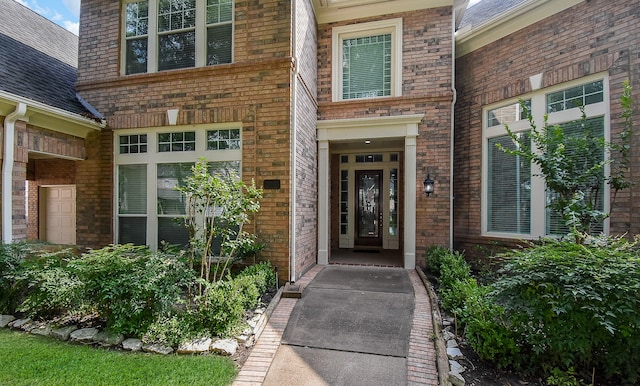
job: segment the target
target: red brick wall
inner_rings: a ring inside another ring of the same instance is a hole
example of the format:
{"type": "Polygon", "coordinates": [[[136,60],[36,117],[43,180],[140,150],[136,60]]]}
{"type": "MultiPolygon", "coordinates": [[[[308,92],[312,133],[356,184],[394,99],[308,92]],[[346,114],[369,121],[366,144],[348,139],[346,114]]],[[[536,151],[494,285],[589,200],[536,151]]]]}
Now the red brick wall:
{"type": "MultiPolygon", "coordinates": [[[[613,139],[621,129],[620,108],[621,82],[630,78],[635,90],[640,90],[640,27],[638,20],[640,5],[634,2],[611,2],[604,0],[594,0],[582,3],[459,58],[456,63],[456,82],[458,101],[456,105],[455,148],[455,208],[454,225],[455,247],[473,255],[479,254],[477,247],[492,248],[495,242],[512,244],[515,240],[493,239],[481,236],[481,194],[482,106],[530,92],[529,76],[543,72],[543,87],[552,86],[603,71],[609,73],[611,110],[611,130],[613,139]]],[[[640,185],[619,193],[612,211],[611,234],[640,234],[640,185]]],[[[632,178],[636,181],[640,180],[640,153],[632,151],[632,178]]],[[[633,132],[633,147],[637,149],[640,139],[640,132],[633,132]]],[[[640,120],[640,113],[636,108],[635,121],[640,120]]]]}
{"type": "Polygon", "coordinates": [[[318,35],[318,58],[319,120],[369,117],[426,114],[419,126],[419,135],[417,139],[417,167],[416,184],[417,208],[416,255],[418,264],[423,258],[423,250],[430,245],[449,245],[450,169],[449,154],[451,119],[451,72],[452,66],[451,8],[446,7],[387,15],[380,17],[320,25],[318,35]],[[332,28],[357,22],[365,22],[398,17],[403,18],[403,53],[402,96],[358,101],[331,102],[332,28]],[[436,193],[427,198],[422,191],[422,183],[428,171],[437,183],[436,193]]]}
{"type": "Polygon", "coordinates": [[[316,127],[317,115],[317,63],[316,26],[314,14],[310,1],[298,1],[296,13],[296,54],[298,70],[295,92],[296,102],[296,165],[296,206],[294,212],[296,219],[296,243],[294,252],[296,260],[296,280],[316,263],[318,234],[317,229],[317,195],[318,187],[316,127]]]}
{"type": "MultiPolygon", "coordinates": [[[[119,1],[84,0],[81,7],[79,75],[77,87],[82,96],[105,115],[110,130],[164,126],[168,124],[166,114],[167,109],[180,109],[177,125],[234,122],[241,122],[243,143],[242,175],[245,181],[255,180],[261,188],[265,179],[278,179],[282,182],[279,190],[265,190],[260,211],[250,226],[267,246],[260,256],[279,266],[280,280],[287,280],[290,249],[289,220],[290,181],[291,95],[290,91],[292,60],[290,52],[291,2],[267,0],[236,3],[234,30],[234,64],[167,71],[158,73],[120,76],[119,1]]],[[[92,138],[88,158],[78,176],[98,181],[97,185],[81,192],[87,203],[77,217],[100,218],[100,228],[97,232],[87,224],[83,230],[87,239],[113,242],[113,162],[111,158],[113,133],[106,129],[105,136],[92,138]],[[102,219],[109,219],[109,225],[103,224],[102,219]]],[[[309,232],[305,229],[300,230],[303,236],[309,232]]],[[[308,265],[306,256],[301,260],[308,265]]],[[[303,145],[309,141],[302,137],[303,145]]]]}

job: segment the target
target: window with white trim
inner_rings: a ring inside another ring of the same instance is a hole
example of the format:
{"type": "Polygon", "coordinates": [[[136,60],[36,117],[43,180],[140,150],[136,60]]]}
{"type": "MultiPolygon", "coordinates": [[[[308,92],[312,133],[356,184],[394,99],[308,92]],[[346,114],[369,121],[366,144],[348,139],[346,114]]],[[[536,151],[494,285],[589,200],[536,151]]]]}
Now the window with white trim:
{"type": "Polygon", "coordinates": [[[171,244],[186,245],[188,241],[188,234],[183,222],[186,201],[182,194],[176,190],[191,173],[191,168],[199,158],[204,158],[208,161],[211,173],[233,171],[240,175],[241,171],[241,153],[240,123],[235,124],[199,125],[195,129],[167,131],[167,128],[120,130],[115,133],[116,138],[115,143],[116,148],[115,167],[117,186],[116,203],[117,213],[115,225],[117,243],[132,243],[138,245],[146,245],[155,250],[164,242],[171,244]],[[218,133],[222,137],[233,136],[233,139],[220,139],[226,144],[213,149],[211,145],[211,133],[218,133]],[[133,142],[138,141],[144,137],[147,153],[130,151],[133,142]],[[234,146],[226,146],[229,140],[234,141],[234,146]]]}
{"type": "Polygon", "coordinates": [[[154,0],[132,1],[125,0],[123,11],[124,34],[123,39],[123,74],[131,74],[223,64],[232,62],[233,22],[233,0],[154,0]]]}
{"type": "Polygon", "coordinates": [[[333,28],[332,67],[333,76],[332,93],[334,101],[370,98],[401,96],[402,72],[402,18],[392,19],[337,27],[333,28]]]}
{"type": "MultiPolygon", "coordinates": [[[[567,230],[559,214],[548,208],[548,204],[554,200],[554,194],[546,190],[544,181],[537,166],[520,157],[509,155],[496,147],[497,143],[506,148],[512,148],[516,145],[506,133],[505,124],[527,144],[530,131],[529,123],[517,100],[484,107],[483,134],[483,163],[482,234],[501,237],[537,238],[542,236],[561,235],[566,234],[567,230]]],[[[584,110],[587,117],[585,124],[593,135],[603,137],[608,141],[608,110],[607,79],[602,76],[591,77],[531,93],[520,97],[525,103],[539,129],[543,126],[544,115],[548,113],[548,126],[559,125],[568,137],[582,135],[585,128],[579,125],[581,116],[580,106],[584,106],[584,110]]],[[[598,202],[599,209],[606,211],[608,207],[608,193],[602,188],[603,193],[598,202]]],[[[599,230],[606,231],[606,227],[601,226],[599,230]]]]}

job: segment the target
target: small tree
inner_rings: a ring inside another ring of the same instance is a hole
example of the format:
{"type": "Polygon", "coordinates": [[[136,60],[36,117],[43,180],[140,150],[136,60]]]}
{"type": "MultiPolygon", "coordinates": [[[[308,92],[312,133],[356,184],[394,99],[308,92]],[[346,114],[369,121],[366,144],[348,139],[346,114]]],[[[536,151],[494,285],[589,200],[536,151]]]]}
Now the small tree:
{"type": "Polygon", "coordinates": [[[619,144],[607,143],[602,136],[594,133],[591,123],[586,117],[583,106],[579,106],[582,112],[582,117],[579,123],[582,135],[570,135],[559,125],[549,126],[547,122],[548,114],[544,116],[543,127],[539,130],[534,122],[531,114],[524,101],[520,99],[520,105],[526,113],[531,129],[529,136],[520,136],[513,132],[505,125],[508,134],[516,144],[515,148],[510,149],[497,144],[498,148],[508,154],[521,157],[539,166],[541,171],[538,175],[544,178],[547,189],[553,193],[553,198],[547,206],[559,214],[577,243],[582,243],[586,235],[591,234],[594,225],[602,223],[611,214],[599,209],[598,204],[602,197],[602,190],[609,184],[615,196],[618,191],[632,186],[626,177],[629,167],[629,141],[632,122],[632,104],[629,81],[624,81],[623,86],[624,90],[621,102],[623,109],[624,126],[619,144]],[[606,153],[612,154],[619,153],[619,159],[604,158],[606,153]],[[611,164],[611,175],[604,174],[606,164],[611,164]]]}
{"type": "Polygon", "coordinates": [[[207,281],[215,281],[222,277],[229,268],[238,248],[245,248],[253,243],[255,238],[243,230],[243,225],[249,222],[249,214],[257,212],[260,206],[259,201],[262,197],[262,191],[256,187],[254,182],[247,186],[233,170],[227,170],[211,173],[207,161],[201,158],[192,168],[192,175],[186,178],[182,187],[176,188],[186,196],[186,211],[185,224],[189,232],[189,259],[192,266],[199,257],[200,263],[200,277],[207,281]],[[220,258],[216,260],[216,268],[212,270],[214,240],[220,240],[220,258]],[[213,271],[213,277],[209,275],[213,271]]]}

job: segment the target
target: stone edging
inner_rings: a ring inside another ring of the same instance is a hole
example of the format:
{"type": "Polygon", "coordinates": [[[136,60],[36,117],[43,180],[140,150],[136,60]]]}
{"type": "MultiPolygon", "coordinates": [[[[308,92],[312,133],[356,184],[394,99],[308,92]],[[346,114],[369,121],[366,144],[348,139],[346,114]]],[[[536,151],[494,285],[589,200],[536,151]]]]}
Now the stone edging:
{"type": "Polygon", "coordinates": [[[439,384],[443,386],[451,386],[451,382],[449,380],[449,375],[450,369],[445,342],[441,332],[442,321],[437,298],[435,291],[422,270],[418,267],[415,268],[426,289],[432,306],[432,316],[434,335],[434,343],[436,350],[437,368],[438,372],[439,384]]]}
{"type": "Polygon", "coordinates": [[[246,330],[243,334],[235,338],[225,339],[215,339],[207,338],[197,339],[175,348],[157,344],[143,344],[141,340],[136,338],[125,339],[122,334],[112,334],[93,328],[79,328],[74,325],[57,328],[44,322],[33,321],[29,318],[19,319],[11,315],[0,315],[0,328],[8,328],[21,331],[35,335],[48,336],[63,341],[80,344],[119,348],[128,351],[141,351],[165,355],[173,353],[182,354],[194,354],[210,352],[229,356],[235,354],[238,344],[243,344],[247,347],[251,347],[260,336],[273,312],[281,298],[283,287],[281,287],[263,312],[257,317],[250,321],[251,331],[246,330]]]}

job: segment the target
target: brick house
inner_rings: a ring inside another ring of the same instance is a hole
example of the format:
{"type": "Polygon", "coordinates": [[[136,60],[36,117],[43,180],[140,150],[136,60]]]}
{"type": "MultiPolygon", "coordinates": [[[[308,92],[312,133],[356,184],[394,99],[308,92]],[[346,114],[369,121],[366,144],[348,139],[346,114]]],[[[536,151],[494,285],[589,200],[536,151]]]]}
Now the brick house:
{"type": "MultiPolygon", "coordinates": [[[[529,101],[534,119],[540,127],[546,112],[550,122],[571,131],[570,121],[580,118],[580,112],[573,102],[578,101],[584,105],[589,120],[605,138],[617,141],[622,127],[620,100],[623,80],[630,79],[636,104],[634,118],[637,127],[640,117],[637,106],[640,84],[640,5],[637,1],[571,0],[563,1],[485,0],[468,10],[457,34],[456,65],[457,100],[455,109],[454,208],[454,248],[466,250],[468,256],[477,255],[480,249],[491,249],[497,244],[509,244],[520,239],[536,239],[543,236],[563,233],[557,215],[545,208],[547,198],[543,180],[535,175],[538,171],[527,164],[519,165],[515,158],[502,154],[494,145],[505,140],[504,123],[509,123],[510,128],[526,133],[527,125],[515,109],[519,99],[529,101]]],[[[618,192],[615,199],[609,189],[603,189],[602,209],[612,211],[611,218],[605,222],[603,230],[609,234],[640,234],[640,204],[637,198],[640,186],[618,192]]],[[[640,159],[637,152],[632,150],[630,177],[633,181],[640,181],[640,159]]],[[[639,148],[640,134],[636,129],[631,136],[631,149],[639,148]]]]}
{"type": "MultiPolygon", "coordinates": [[[[519,97],[529,100],[535,115],[543,115],[549,98],[554,99],[553,123],[563,123],[575,119],[576,109],[556,107],[574,97],[588,101],[588,118],[600,123],[605,138],[620,132],[619,101],[622,80],[629,78],[638,90],[639,5],[622,1],[485,0],[467,9],[466,0],[251,0],[139,0],[82,0],[78,59],[76,91],[95,108],[93,125],[81,138],[85,154],[72,162],[77,193],[77,244],[89,246],[131,242],[157,248],[161,242],[184,243],[187,235],[172,220],[184,214],[180,196],[173,190],[197,159],[204,156],[213,167],[237,169],[247,183],[253,179],[264,191],[261,209],[249,226],[267,246],[261,255],[279,266],[281,280],[295,280],[314,264],[327,264],[346,253],[365,264],[372,256],[354,251],[380,251],[395,258],[394,264],[410,269],[422,261],[425,248],[432,245],[451,246],[472,253],[477,245],[507,244],[554,233],[553,214],[546,213],[544,187],[528,168],[514,174],[514,161],[496,154],[493,144],[504,140],[503,122],[525,131],[515,106],[519,97]],[[423,181],[434,180],[433,193],[425,194],[423,181]]],[[[619,193],[612,219],[606,223],[604,231],[640,233],[634,190],[619,193]]],[[[635,180],[640,159],[634,155],[632,173],[635,180]]],[[[607,192],[601,205],[607,210],[612,200],[607,192]]]]}
{"type": "Polygon", "coordinates": [[[110,243],[111,228],[108,220],[111,203],[107,200],[90,207],[82,200],[90,187],[90,194],[111,188],[102,174],[109,175],[110,170],[95,170],[93,158],[98,144],[92,141],[104,126],[99,113],[77,95],[74,86],[76,80],[78,45],[77,37],[12,0],[0,0],[0,79],[0,123],[2,127],[2,194],[2,242],[10,242],[16,240],[39,239],[56,243],[93,245],[110,243]],[[92,220],[106,217],[105,228],[92,220]]]}

